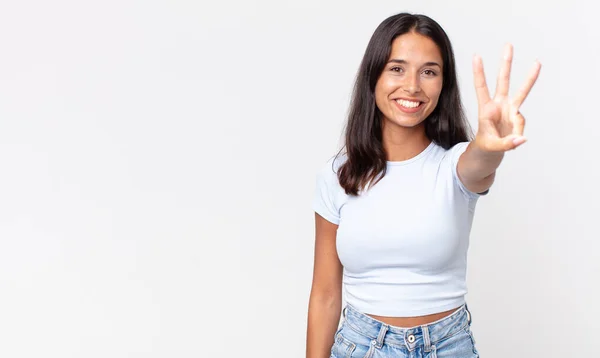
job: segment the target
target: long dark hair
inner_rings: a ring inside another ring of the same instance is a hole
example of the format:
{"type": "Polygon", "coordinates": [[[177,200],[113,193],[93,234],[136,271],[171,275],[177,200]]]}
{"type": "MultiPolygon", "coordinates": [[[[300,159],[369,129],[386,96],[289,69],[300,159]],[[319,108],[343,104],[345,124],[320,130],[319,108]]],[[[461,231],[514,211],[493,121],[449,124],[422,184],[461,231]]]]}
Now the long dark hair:
{"type": "Polygon", "coordinates": [[[425,121],[425,132],[428,138],[447,150],[459,142],[469,141],[472,137],[471,127],[465,116],[459,93],[453,50],[448,36],[439,24],[425,15],[401,13],[385,19],[376,29],[369,42],[357,74],[348,115],[345,133],[345,144],[338,156],[345,150],[347,157],[346,161],[341,165],[337,174],[340,184],[348,195],[356,195],[370,183],[375,184],[386,174],[387,158],[382,139],[382,115],[376,104],[375,97],[375,86],[390,56],[393,41],[396,37],[412,31],[430,38],[439,47],[443,61],[443,84],[437,106],[425,121]]]}

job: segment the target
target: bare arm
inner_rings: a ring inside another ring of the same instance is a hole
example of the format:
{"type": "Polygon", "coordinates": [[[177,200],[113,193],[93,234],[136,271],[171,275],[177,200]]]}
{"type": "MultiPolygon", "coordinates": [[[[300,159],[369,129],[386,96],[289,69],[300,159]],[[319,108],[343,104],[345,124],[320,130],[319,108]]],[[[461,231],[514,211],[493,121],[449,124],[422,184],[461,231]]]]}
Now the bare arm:
{"type": "Polygon", "coordinates": [[[504,152],[487,152],[478,148],[476,140],[470,143],[465,151],[461,156],[458,163],[457,171],[460,179],[467,189],[473,192],[480,193],[484,192],[490,188],[494,182],[496,171],[500,164],[504,156],[504,152]]]}
{"type": "Polygon", "coordinates": [[[308,311],[306,358],[329,358],[334,339],[334,335],[339,323],[341,310],[342,266],[337,255],[336,244],[336,236],[338,226],[328,221],[319,215],[315,213],[315,246],[313,278],[308,311]]]}

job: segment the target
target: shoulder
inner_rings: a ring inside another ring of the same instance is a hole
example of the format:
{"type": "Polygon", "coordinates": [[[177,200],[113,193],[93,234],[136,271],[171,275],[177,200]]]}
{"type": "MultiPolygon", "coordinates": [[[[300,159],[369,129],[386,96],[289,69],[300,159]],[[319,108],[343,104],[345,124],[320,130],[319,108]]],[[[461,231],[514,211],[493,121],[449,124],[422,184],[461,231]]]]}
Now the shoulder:
{"type": "Polygon", "coordinates": [[[346,195],[339,182],[337,174],[341,165],[346,161],[346,156],[339,155],[331,158],[322,166],[317,175],[315,195],[313,201],[313,207],[315,212],[332,223],[339,224],[340,216],[340,210],[345,201],[346,195]]]}
{"type": "Polygon", "coordinates": [[[470,142],[466,141],[464,142],[460,142],[454,145],[449,149],[446,151],[451,155],[461,155],[466,149],[470,142]]]}
{"type": "Polygon", "coordinates": [[[430,158],[443,162],[447,162],[456,164],[460,156],[466,149],[470,142],[466,141],[464,142],[460,142],[453,145],[447,149],[443,147],[438,144],[435,144],[431,154],[430,158]]]}

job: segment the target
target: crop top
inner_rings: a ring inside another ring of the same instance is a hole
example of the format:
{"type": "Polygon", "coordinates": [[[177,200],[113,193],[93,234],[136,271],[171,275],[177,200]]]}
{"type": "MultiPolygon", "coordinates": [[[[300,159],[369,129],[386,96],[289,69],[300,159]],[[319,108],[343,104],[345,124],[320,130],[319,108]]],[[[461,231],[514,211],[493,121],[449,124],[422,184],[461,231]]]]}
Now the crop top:
{"type": "Polygon", "coordinates": [[[468,142],[459,143],[447,150],[432,141],[426,149],[414,157],[404,161],[387,162],[387,173],[378,183],[354,196],[346,195],[337,178],[337,171],[346,158],[343,154],[328,161],[318,174],[313,205],[314,211],[330,222],[337,225],[336,245],[338,256],[343,266],[343,299],[362,313],[395,317],[411,317],[433,314],[459,307],[465,302],[467,257],[470,233],[476,204],[480,194],[469,191],[457,176],[457,161],[467,147],[468,142]]]}

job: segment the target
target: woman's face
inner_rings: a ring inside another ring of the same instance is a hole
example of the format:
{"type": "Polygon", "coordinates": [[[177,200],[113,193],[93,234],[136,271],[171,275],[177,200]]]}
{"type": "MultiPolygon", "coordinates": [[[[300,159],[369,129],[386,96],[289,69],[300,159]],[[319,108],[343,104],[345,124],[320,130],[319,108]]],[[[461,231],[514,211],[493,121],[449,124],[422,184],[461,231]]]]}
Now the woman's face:
{"type": "Polygon", "coordinates": [[[414,127],[422,124],[425,119],[432,113],[436,106],[442,89],[443,81],[443,66],[441,53],[437,45],[429,38],[413,32],[409,32],[394,39],[390,56],[376,84],[375,91],[376,103],[387,125],[391,124],[403,127],[414,127]]]}

